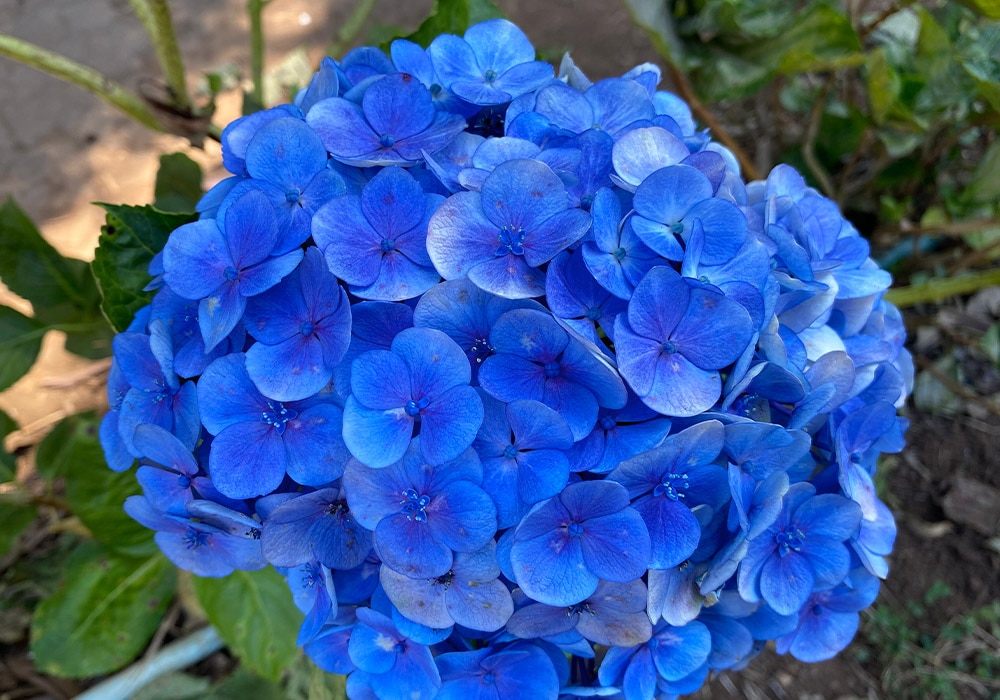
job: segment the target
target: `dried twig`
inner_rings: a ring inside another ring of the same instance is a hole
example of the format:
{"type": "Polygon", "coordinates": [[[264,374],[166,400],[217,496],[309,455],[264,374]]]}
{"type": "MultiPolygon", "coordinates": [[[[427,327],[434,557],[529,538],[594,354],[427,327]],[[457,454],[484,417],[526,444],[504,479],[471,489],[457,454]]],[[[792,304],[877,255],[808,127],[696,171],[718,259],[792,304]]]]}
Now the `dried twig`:
{"type": "Polygon", "coordinates": [[[714,138],[720,142],[730,150],[738,160],[747,180],[761,180],[761,174],[750,157],[699,99],[694,92],[685,74],[674,66],[668,63],[668,69],[673,83],[681,97],[687,102],[696,118],[709,128],[714,138]]]}
{"type": "Polygon", "coordinates": [[[803,157],[808,168],[819,184],[822,192],[832,199],[837,200],[835,188],[828,174],[820,163],[815,153],[815,142],[818,135],[820,123],[827,96],[835,78],[835,74],[831,73],[823,85],[810,112],[804,140],[801,149],[803,157]]]}

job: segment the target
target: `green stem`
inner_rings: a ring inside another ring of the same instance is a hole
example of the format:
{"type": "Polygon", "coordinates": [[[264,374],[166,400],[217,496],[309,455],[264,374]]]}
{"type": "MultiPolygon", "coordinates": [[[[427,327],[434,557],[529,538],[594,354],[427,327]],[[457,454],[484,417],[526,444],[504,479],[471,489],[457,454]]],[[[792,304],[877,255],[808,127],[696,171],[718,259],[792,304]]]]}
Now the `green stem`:
{"type": "Polygon", "coordinates": [[[191,114],[193,110],[191,100],[188,94],[184,67],[182,58],[178,45],[167,0],[129,0],[130,4],[146,31],[152,43],[165,80],[168,91],[173,101],[173,106],[180,114],[191,114]]]}
{"type": "Polygon", "coordinates": [[[257,105],[263,107],[264,102],[263,59],[264,46],[262,12],[269,0],[248,0],[247,9],[250,21],[251,60],[251,74],[253,85],[253,98],[257,105]]]}
{"type": "Polygon", "coordinates": [[[887,292],[885,299],[899,307],[903,308],[922,303],[936,302],[954,296],[968,294],[990,286],[1000,285],[1000,268],[953,278],[934,278],[925,283],[891,289],[887,292]]]}
{"type": "Polygon", "coordinates": [[[328,48],[326,55],[339,59],[342,55],[354,42],[374,8],[377,0],[358,0],[349,16],[328,48]]]}
{"type": "Polygon", "coordinates": [[[138,97],[102,74],[72,60],[31,43],[0,33],[0,56],[5,56],[79,86],[93,93],[146,127],[161,132],[166,131],[151,111],[138,97]]]}

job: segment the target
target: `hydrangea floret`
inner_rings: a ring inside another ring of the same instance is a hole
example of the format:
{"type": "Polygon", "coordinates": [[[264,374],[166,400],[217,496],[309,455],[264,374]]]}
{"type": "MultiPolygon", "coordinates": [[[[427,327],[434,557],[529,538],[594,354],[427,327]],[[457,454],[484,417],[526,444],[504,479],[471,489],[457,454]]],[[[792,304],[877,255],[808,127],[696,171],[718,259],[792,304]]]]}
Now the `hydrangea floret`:
{"type": "Polygon", "coordinates": [[[558,70],[539,60],[523,31],[499,18],[435,39],[427,49],[405,40],[327,60],[294,102],[240,118],[223,131],[223,163],[232,175],[203,196],[198,220],[174,230],[151,269],[152,302],[116,340],[101,438],[110,468],[135,472],[143,491],[124,504],[175,564],[204,577],[274,566],[287,577],[291,597],[306,616],[297,641],[322,669],[347,675],[348,696],[364,700],[604,696],[644,700],[694,693],[712,672],[743,667],[772,639],[778,651],[810,663],[831,657],[848,644],[887,571],[896,529],[872,481],[880,454],[902,450],[906,421],[897,415],[913,384],[899,311],[884,299],[891,278],[870,259],[868,246],[837,208],[788,166],[777,166],[764,181],[744,182],[733,154],[697,127],[682,99],[658,88],[660,71],[650,64],[592,83],[567,56],[558,70]]]}

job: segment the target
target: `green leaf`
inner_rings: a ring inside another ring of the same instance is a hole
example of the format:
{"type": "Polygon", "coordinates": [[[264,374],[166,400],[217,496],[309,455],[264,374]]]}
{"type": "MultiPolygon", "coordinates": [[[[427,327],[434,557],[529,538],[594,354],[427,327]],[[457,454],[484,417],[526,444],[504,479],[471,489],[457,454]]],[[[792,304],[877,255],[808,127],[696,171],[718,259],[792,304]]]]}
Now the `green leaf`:
{"type": "Polygon", "coordinates": [[[860,41],[847,17],[829,5],[822,3],[812,3],[798,16],[786,32],[775,38],[757,45],[749,55],[761,58],[762,63],[776,62],[778,72],[785,74],[819,71],[864,64],[865,59],[860,41]]]}
{"type": "Polygon", "coordinates": [[[176,587],[176,569],[159,553],[147,558],[117,557],[95,543],[85,543],[73,553],[66,565],[66,573],[56,593],[39,605],[32,623],[31,650],[36,666],[46,674],[70,677],[89,677],[108,673],[126,665],[142,651],[156,630],[176,587]]]}
{"type": "Polygon", "coordinates": [[[682,69],[686,67],[686,54],[684,46],[678,34],[667,3],[663,0],[625,0],[625,4],[634,22],[647,32],[656,50],[672,65],[682,69]]]}
{"type": "Polygon", "coordinates": [[[205,700],[245,700],[249,698],[256,700],[287,700],[286,695],[280,685],[276,683],[266,682],[243,667],[238,667],[231,676],[212,687],[211,692],[204,696],[200,696],[205,700]]]}
{"type": "Polygon", "coordinates": [[[0,483],[8,482],[14,479],[16,474],[16,463],[15,456],[11,453],[6,451],[3,446],[3,442],[7,435],[18,429],[18,424],[6,413],[0,410],[0,483]]]}
{"type": "Polygon", "coordinates": [[[63,420],[40,444],[36,462],[40,473],[51,478],[60,476],[66,479],[66,498],[72,509],[97,540],[118,553],[131,556],[148,555],[155,550],[151,531],[134,521],[122,508],[127,497],[142,492],[132,472],[116,473],[107,467],[98,437],[99,420],[93,412],[71,416],[63,420]]]}
{"type": "Polygon", "coordinates": [[[196,676],[184,673],[171,673],[152,681],[146,686],[131,695],[130,700],[205,700],[210,686],[210,680],[203,676],[196,676]]]}
{"type": "Polygon", "coordinates": [[[866,76],[867,87],[872,119],[877,124],[883,124],[890,114],[899,97],[901,82],[898,75],[889,63],[884,49],[879,48],[871,52],[867,57],[866,76]]]}
{"type": "Polygon", "coordinates": [[[462,35],[472,25],[485,20],[504,17],[502,11],[490,0],[435,0],[430,15],[423,21],[418,29],[406,38],[426,48],[439,34],[449,34],[462,35]]]}
{"type": "Polygon", "coordinates": [[[93,316],[99,298],[96,285],[85,262],[63,257],[44,239],[24,212],[9,198],[0,210],[0,269],[0,277],[12,291],[32,302],[36,318],[45,325],[77,321],[88,312],[93,316]]]}
{"type": "Polygon", "coordinates": [[[958,0],[961,4],[978,13],[990,19],[1000,19],[1000,0],[958,0]]]}
{"type": "Polygon", "coordinates": [[[945,77],[952,65],[952,47],[947,33],[944,29],[925,8],[917,6],[916,11],[920,21],[920,28],[916,48],[916,65],[920,73],[930,82],[936,81],[945,77]]]}
{"type": "Polygon", "coordinates": [[[25,528],[33,522],[36,516],[36,509],[32,505],[13,502],[5,500],[0,502],[0,558],[8,552],[25,528]]]}
{"type": "Polygon", "coordinates": [[[294,604],[285,580],[272,568],[251,572],[237,571],[225,578],[193,578],[194,588],[206,615],[230,648],[246,666],[262,677],[277,681],[284,669],[292,664],[297,656],[296,636],[303,617],[294,604]]]}
{"type": "Polygon", "coordinates": [[[968,186],[963,195],[963,199],[971,203],[988,203],[995,202],[1000,196],[1000,140],[995,140],[990,146],[979,162],[968,186]]]}
{"type": "Polygon", "coordinates": [[[192,213],[203,193],[202,186],[202,170],[198,164],[183,153],[160,155],[160,163],[155,185],[154,208],[167,212],[192,213]]]}
{"type": "Polygon", "coordinates": [[[162,250],[170,233],[180,226],[195,220],[196,215],[161,212],[150,206],[141,207],[122,205],[100,204],[107,211],[106,224],[102,230],[92,267],[102,294],[102,310],[117,333],[125,330],[138,310],[150,302],[153,293],[142,291],[150,281],[147,268],[154,255],[162,250]]]}
{"type": "MultiPolygon", "coordinates": [[[[46,328],[35,319],[25,316],[9,307],[0,306],[0,392],[11,386],[29,370],[36,360],[46,328]]],[[[6,251],[0,258],[7,257],[6,251]]]]}

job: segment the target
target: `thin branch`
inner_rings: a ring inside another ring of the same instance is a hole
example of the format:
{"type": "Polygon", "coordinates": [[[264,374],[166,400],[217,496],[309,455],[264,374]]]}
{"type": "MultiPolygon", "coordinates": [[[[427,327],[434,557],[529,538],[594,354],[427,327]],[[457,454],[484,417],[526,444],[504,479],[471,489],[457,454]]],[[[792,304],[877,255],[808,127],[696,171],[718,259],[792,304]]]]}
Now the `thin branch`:
{"type": "Polygon", "coordinates": [[[862,41],[884,21],[902,9],[902,7],[898,2],[893,2],[879,13],[873,20],[858,31],[858,38],[862,41]]]}
{"type": "Polygon", "coordinates": [[[1000,269],[993,269],[985,271],[949,278],[934,278],[922,284],[891,288],[885,295],[885,299],[900,308],[904,308],[921,303],[936,302],[954,296],[970,294],[987,287],[1000,285],[1000,269]]]}
{"type": "Polygon", "coordinates": [[[681,97],[688,103],[695,117],[709,128],[713,136],[731,151],[738,160],[747,180],[761,180],[761,175],[750,157],[698,98],[695,94],[685,74],[669,62],[668,69],[673,83],[681,97]]]}
{"type": "Polygon", "coordinates": [[[920,369],[927,372],[950,392],[985,409],[995,415],[1000,416],[1000,407],[957,381],[940,370],[928,359],[921,355],[915,355],[914,359],[920,369]]]}
{"type": "Polygon", "coordinates": [[[819,184],[822,192],[832,199],[837,200],[835,189],[829,175],[821,165],[815,153],[815,143],[818,133],[827,95],[833,83],[835,76],[832,72],[823,85],[810,112],[807,129],[801,149],[803,158],[808,168],[819,184]]]}
{"type": "Polygon", "coordinates": [[[264,46],[262,13],[269,0],[248,0],[247,7],[250,23],[250,37],[251,49],[250,53],[251,69],[251,76],[253,84],[253,98],[257,105],[264,107],[263,58],[264,46]]]}
{"type": "Polygon", "coordinates": [[[888,234],[909,236],[936,235],[957,238],[986,229],[1000,226],[1000,219],[985,219],[981,220],[946,222],[938,224],[922,225],[911,225],[879,228],[875,230],[875,235],[888,234]]]}
{"type": "Polygon", "coordinates": [[[189,115],[193,113],[193,106],[188,93],[182,56],[179,49],[167,0],[129,0],[130,4],[146,31],[152,43],[163,74],[167,89],[177,112],[189,115]]]}
{"type": "Polygon", "coordinates": [[[977,250],[973,250],[951,265],[947,270],[947,274],[954,275],[960,271],[972,268],[981,263],[993,260],[1000,252],[1000,240],[997,240],[982,248],[977,250]]]}
{"type": "Polygon", "coordinates": [[[152,657],[141,661],[90,688],[85,692],[77,696],[77,700],[125,700],[155,679],[172,672],[178,671],[202,660],[223,647],[223,642],[213,627],[206,627],[185,638],[180,639],[169,644],[152,657]]]}
{"type": "Polygon", "coordinates": [[[8,35],[0,34],[0,56],[4,56],[47,73],[88,90],[141,124],[157,132],[166,131],[152,112],[140,98],[100,73],[75,61],[26,41],[8,35]]]}

